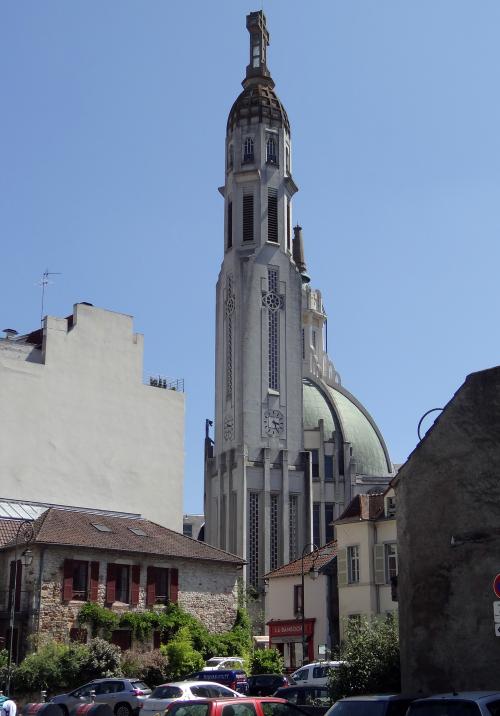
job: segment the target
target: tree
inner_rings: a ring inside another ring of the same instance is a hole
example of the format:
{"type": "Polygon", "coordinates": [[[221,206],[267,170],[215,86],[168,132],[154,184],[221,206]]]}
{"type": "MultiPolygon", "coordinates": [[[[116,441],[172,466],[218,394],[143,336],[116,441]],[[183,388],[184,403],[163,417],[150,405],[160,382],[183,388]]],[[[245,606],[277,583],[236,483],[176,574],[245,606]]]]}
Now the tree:
{"type": "Polygon", "coordinates": [[[284,667],[284,661],[282,656],[278,650],[274,648],[267,649],[259,649],[255,650],[250,658],[250,675],[263,674],[282,674],[284,667]]]}
{"type": "Polygon", "coordinates": [[[341,666],[330,672],[329,686],[333,700],[346,696],[374,693],[400,693],[400,677],[398,626],[397,619],[392,617],[385,619],[370,619],[362,618],[359,622],[351,620],[347,623],[345,639],[341,649],[341,666]]]}
{"type": "Polygon", "coordinates": [[[170,679],[176,679],[181,678],[194,671],[201,670],[204,663],[202,655],[192,647],[192,639],[188,627],[181,627],[175,638],[165,645],[161,647],[161,652],[168,658],[168,671],[170,679]]]}

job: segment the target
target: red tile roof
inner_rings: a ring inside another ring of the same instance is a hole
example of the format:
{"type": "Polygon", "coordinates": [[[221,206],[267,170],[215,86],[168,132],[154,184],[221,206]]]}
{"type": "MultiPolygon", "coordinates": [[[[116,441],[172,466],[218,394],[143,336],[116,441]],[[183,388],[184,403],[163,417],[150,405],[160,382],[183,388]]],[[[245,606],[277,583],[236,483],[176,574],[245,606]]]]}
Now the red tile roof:
{"type": "Polygon", "coordinates": [[[3,518],[0,521],[0,547],[12,541],[15,537],[16,533],[20,520],[3,518]]]}
{"type": "Polygon", "coordinates": [[[383,513],[384,507],[384,493],[377,493],[375,494],[362,494],[355,496],[348,506],[335,522],[340,522],[346,520],[351,520],[355,519],[362,520],[373,520],[378,518],[383,513]]]}
{"type": "Polygon", "coordinates": [[[89,548],[110,551],[120,551],[192,559],[197,559],[241,565],[246,562],[240,557],[191,538],[142,518],[129,518],[49,508],[34,522],[35,534],[34,544],[47,544],[89,548]],[[100,525],[106,529],[101,530],[93,525],[100,525]],[[146,535],[135,533],[131,530],[138,530],[146,535]]]}
{"type": "MultiPolygon", "coordinates": [[[[314,564],[315,570],[318,570],[330,562],[337,554],[336,546],[336,541],[332,541],[321,548],[317,552],[310,552],[304,556],[303,564],[305,573],[311,570],[314,564]],[[316,561],[314,558],[317,553],[316,561]]],[[[266,574],[265,577],[269,578],[302,575],[302,558],[298,558],[266,574]]]]}

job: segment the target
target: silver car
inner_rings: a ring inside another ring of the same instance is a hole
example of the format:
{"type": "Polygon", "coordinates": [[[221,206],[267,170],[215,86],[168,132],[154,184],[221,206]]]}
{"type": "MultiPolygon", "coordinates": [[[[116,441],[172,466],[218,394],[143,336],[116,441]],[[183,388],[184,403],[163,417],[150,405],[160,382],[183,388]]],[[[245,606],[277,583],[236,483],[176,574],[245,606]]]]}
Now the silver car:
{"type": "Polygon", "coordinates": [[[243,695],[233,690],[226,686],[210,681],[180,681],[164,684],[159,686],[154,689],[150,696],[142,699],[142,707],[140,716],[153,716],[153,714],[161,714],[172,701],[183,700],[203,699],[208,698],[243,697],[243,695]]]}
{"type": "Polygon", "coordinates": [[[143,682],[137,679],[119,678],[95,679],[94,680],[68,693],[55,696],[49,701],[60,706],[66,716],[70,713],[72,708],[81,704],[90,703],[94,697],[95,702],[108,704],[113,710],[115,716],[130,716],[138,712],[142,704],[141,697],[151,694],[151,689],[143,682]]]}
{"type": "Polygon", "coordinates": [[[500,712],[500,691],[471,691],[440,694],[416,700],[410,705],[407,712],[408,716],[497,716],[500,712]]]}

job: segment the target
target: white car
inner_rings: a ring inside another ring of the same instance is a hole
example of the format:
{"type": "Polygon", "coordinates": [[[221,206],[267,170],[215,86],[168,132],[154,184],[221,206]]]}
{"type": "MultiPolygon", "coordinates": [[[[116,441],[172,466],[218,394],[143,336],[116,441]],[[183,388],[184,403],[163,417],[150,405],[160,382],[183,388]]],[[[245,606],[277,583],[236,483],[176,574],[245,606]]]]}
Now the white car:
{"type": "Polygon", "coordinates": [[[243,697],[243,695],[225,686],[209,681],[177,681],[157,686],[149,696],[142,699],[142,707],[139,713],[143,716],[155,714],[161,714],[171,701],[228,697],[232,698],[237,697],[243,697]]]}
{"type": "Polygon", "coordinates": [[[340,661],[323,661],[321,662],[312,662],[300,668],[291,675],[294,682],[298,685],[328,686],[329,670],[337,668],[344,662],[340,661]]]}
{"type": "Polygon", "coordinates": [[[224,670],[243,669],[243,659],[239,657],[213,657],[207,661],[203,671],[224,670]]]}

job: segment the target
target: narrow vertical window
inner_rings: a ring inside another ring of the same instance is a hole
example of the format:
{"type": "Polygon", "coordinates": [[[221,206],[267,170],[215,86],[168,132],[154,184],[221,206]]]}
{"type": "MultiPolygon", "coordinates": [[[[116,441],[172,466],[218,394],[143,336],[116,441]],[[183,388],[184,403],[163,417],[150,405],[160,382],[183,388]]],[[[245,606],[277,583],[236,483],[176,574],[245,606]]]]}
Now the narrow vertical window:
{"type": "Polygon", "coordinates": [[[320,512],[321,504],[318,502],[313,502],[313,541],[316,546],[321,546],[322,542],[321,542],[320,519],[320,512]]]}
{"type": "Polygon", "coordinates": [[[228,148],[228,162],[227,160],[228,169],[231,170],[233,169],[234,161],[234,157],[233,146],[231,143],[228,148]]]}
{"type": "Polygon", "coordinates": [[[220,545],[221,549],[226,550],[226,495],[223,495],[221,501],[221,511],[220,528],[221,532],[220,537],[220,545]]]}
{"type": "Polygon", "coordinates": [[[391,584],[391,580],[398,575],[397,552],[397,543],[386,543],[385,546],[385,559],[386,583],[391,584]]]}
{"type": "Polygon", "coordinates": [[[360,579],[359,566],[359,547],[356,545],[347,547],[348,582],[352,584],[353,583],[358,583],[360,579]]]}
{"type": "Polygon", "coordinates": [[[273,164],[277,164],[277,145],[276,141],[274,137],[268,137],[266,141],[266,162],[273,164]]]}
{"type": "MultiPolygon", "coordinates": [[[[280,330],[279,309],[276,298],[275,302],[268,302],[271,304],[268,310],[268,374],[269,388],[273,390],[279,391],[280,382],[279,379],[279,336],[280,330]]],[[[268,286],[269,294],[273,297],[278,297],[279,276],[277,270],[268,268],[268,286]]]]}
{"type": "Polygon", "coordinates": [[[233,322],[232,322],[234,307],[234,298],[232,288],[232,276],[228,274],[226,281],[225,315],[226,329],[226,399],[229,403],[232,399],[233,377],[233,360],[232,342],[233,334],[233,322]]]}
{"type": "Polygon", "coordinates": [[[333,522],[334,518],[334,503],[330,502],[326,502],[324,507],[325,517],[325,537],[326,543],[333,541],[334,537],[334,526],[333,522]]]}
{"type": "Polygon", "coordinates": [[[254,199],[253,195],[243,195],[243,241],[254,241],[254,199]]]}
{"type": "Polygon", "coordinates": [[[278,568],[279,550],[279,536],[278,513],[278,495],[272,494],[270,497],[270,569],[272,570],[278,568]]]}
{"type": "Polygon", "coordinates": [[[302,359],[305,360],[305,329],[302,329],[302,359]]]}
{"type": "Polygon", "coordinates": [[[324,478],[325,482],[332,482],[334,478],[333,473],[333,455],[324,455],[324,478]]]}
{"type": "Polygon", "coordinates": [[[286,241],[287,250],[291,252],[291,219],[290,200],[287,198],[286,203],[286,241]]]}
{"type": "Polygon", "coordinates": [[[254,141],[252,137],[247,137],[244,142],[243,162],[254,162],[254,141]]]}
{"type": "Polygon", "coordinates": [[[278,243],[278,203],[277,190],[269,187],[268,192],[268,241],[278,243]]]}
{"type": "Polygon", "coordinates": [[[258,587],[259,568],[259,493],[250,493],[249,498],[249,583],[256,588],[258,587]]]}
{"type": "Polygon", "coordinates": [[[228,249],[232,247],[232,223],[233,219],[232,214],[233,214],[232,209],[232,203],[230,200],[227,207],[227,247],[228,249]]]}
{"type": "Polygon", "coordinates": [[[236,554],[237,548],[237,493],[233,491],[230,495],[230,513],[231,517],[229,525],[230,539],[229,546],[229,550],[234,554],[236,554]]]}
{"type": "Polygon", "coordinates": [[[286,173],[289,174],[290,174],[290,149],[288,145],[287,144],[285,151],[286,162],[285,163],[286,173]]]}
{"type": "Polygon", "coordinates": [[[319,471],[319,451],[316,449],[311,450],[312,473],[312,478],[315,479],[319,479],[320,474],[319,471]]]}
{"type": "Polygon", "coordinates": [[[290,495],[289,500],[289,556],[290,562],[298,557],[298,541],[297,524],[298,502],[298,495],[290,495]]]}

